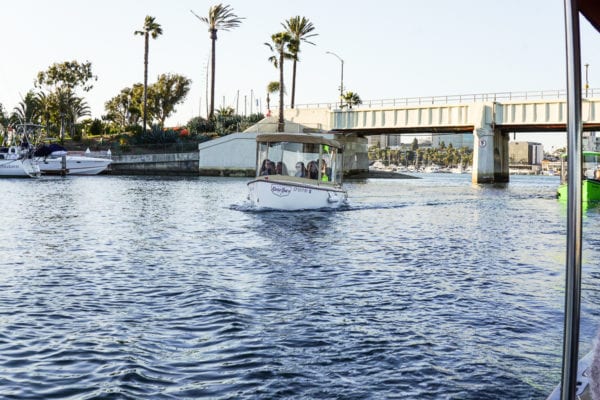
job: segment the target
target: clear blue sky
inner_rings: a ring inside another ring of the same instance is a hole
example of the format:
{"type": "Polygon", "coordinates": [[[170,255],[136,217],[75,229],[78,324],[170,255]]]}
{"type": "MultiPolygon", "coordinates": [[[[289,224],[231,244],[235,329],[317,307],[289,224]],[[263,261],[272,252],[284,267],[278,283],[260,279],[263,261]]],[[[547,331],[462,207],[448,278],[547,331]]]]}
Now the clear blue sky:
{"type": "MultiPolygon", "coordinates": [[[[333,51],[345,60],[344,87],[358,93],[363,100],[420,96],[555,89],[565,88],[565,66],[563,0],[423,0],[325,1],[307,0],[251,1],[233,0],[228,2],[239,16],[246,18],[238,29],[218,32],[216,103],[236,107],[236,95],[239,90],[239,113],[244,112],[244,98],[260,99],[264,112],[267,83],[278,79],[278,72],[266,59],[271,55],[265,44],[272,34],[282,30],[281,22],[297,14],[309,18],[316,27],[315,46],[302,45],[298,70],[296,103],[337,102],[340,76],[340,61],[325,51],[333,51]]],[[[93,90],[84,95],[95,118],[104,114],[104,103],[121,90],[143,80],[143,38],[132,33],[141,28],[146,15],[154,16],[163,29],[163,35],[150,43],[149,81],[153,82],[160,73],[179,73],[193,80],[192,87],[186,101],[178,106],[169,124],[184,124],[192,117],[206,110],[206,67],[209,57],[210,42],[207,28],[191,14],[190,9],[203,17],[214,2],[179,0],[121,1],[31,0],[0,0],[2,15],[1,23],[0,102],[10,111],[33,86],[35,75],[54,63],[69,60],[90,61],[98,79],[93,90]]],[[[600,36],[582,17],[582,61],[589,64],[590,87],[600,87],[600,36]]],[[[565,141],[562,135],[547,135],[532,139],[545,142],[546,147],[562,145],[565,141]]],[[[517,140],[528,140],[531,136],[517,134],[517,140]]],[[[290,77],[291,68],[287,68],[286,82],[290,77]]]]}

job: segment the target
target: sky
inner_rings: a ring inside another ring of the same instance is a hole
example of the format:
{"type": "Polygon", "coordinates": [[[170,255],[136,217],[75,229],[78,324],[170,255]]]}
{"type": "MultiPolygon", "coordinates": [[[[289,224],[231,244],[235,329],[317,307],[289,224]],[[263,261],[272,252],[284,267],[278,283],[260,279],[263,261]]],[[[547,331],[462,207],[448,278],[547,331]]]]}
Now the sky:
{"type": "MultiPolygon", "coordinates": [[[[315,25],[314,45],[302,44],[297,76],[296,104],[338,102],[341,62],[327,51],[333,52],[344,60],[344,88],[359,94],[363,101],[409,97],[565,89],[566,84],[563,0],[374,0],[370,1],[306,0],[232,0],[227,2],[238,16],[245,18],[239,27],[230,31],[219,31],[216,46],[216,109],[223,105],[233,107],[241,114],[266,110],[266,88],[268,83],[279,79],[278,71],[268,60],[272,52],[265,45],[273,34],[283,30],[282,23],[296,14],[307,18],[315,25]]],[[[200,114],[206,116],[207,96],[207,69],[210,53],[210,41],[207,26],[193,16],[190,10],[201,16],[207,16],[209,7],[218,3],[195,0],[113,0],[91,1],[69,0],[0,0],[2,19],[0,23],[0,104],[11,111],[34,86],[35,77],[51,65],[69,60],[91,61],[93,73],[99,78],[90,92],[83,94],[95,119],[105,114],[104,103],[125,88],[143,81],[143,37],[134,35],[134,31],[142,29],[145,15],[154,16],[164,33],[149,44],[149,84],[162,73],[177,73],[193,80],[189,94],[167,121],[167,125],[179,125],[200,114]]],[[[589,87],[600,88],[600,36],[582,16],[581,20],[582,64],[588,63],[589,87]]],[[[565,146],[567,134],[546,133],[542,134],[517,134],[517,139],[544,142],[545,148],[565,146]]],[[[285,83],[291,80],[291,64],[286,64],[285,83]]]]}

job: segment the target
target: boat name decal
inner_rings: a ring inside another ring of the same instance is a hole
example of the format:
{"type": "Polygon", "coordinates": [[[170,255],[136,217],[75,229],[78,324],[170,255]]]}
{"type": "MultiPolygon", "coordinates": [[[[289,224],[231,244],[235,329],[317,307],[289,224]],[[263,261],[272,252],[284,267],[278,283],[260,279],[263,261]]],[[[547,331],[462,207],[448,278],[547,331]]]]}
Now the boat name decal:
{"type": "Polygon", "coordinates": [[[311,193],[311,189],[306,188],[302,187],[294,187],[294,191],[296,192],[311,193]]]}
{"type": "Polygon", "coordinates": [[[271,188],[271,193],[279,197],[284,197],[289,196],[290,192],[291,194],[291,189],[287,187],[278,185],[272,185],[271,188]]]}

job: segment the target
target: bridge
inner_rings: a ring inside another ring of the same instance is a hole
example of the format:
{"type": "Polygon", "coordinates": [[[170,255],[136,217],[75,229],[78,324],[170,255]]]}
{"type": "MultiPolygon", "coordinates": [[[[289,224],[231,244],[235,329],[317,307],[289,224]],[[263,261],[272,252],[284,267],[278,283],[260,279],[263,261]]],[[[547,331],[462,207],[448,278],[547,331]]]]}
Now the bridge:
{"type": "MultiPolygon", "coordinates": [[[[565,91],[540,91],[542,92],[498,93],[452,96],[441,96],[369,101],[358,107],[340,109],[338,105],[305,105],[285,111],[285,118],[293,122],[304,124],[318,125],[322,128],[344,135],[362,135],[432,133],[472,133],[474,140],[473,168],[472,179],[473,183],[509,182],[508,152],[509,132],[566,132],[566,123],[567,115],[565,91]]],[[[600,130],[600,90],[593,89],[589,97],[583,96],[582,105],[583,129],[589,131],[600,130]]]]}

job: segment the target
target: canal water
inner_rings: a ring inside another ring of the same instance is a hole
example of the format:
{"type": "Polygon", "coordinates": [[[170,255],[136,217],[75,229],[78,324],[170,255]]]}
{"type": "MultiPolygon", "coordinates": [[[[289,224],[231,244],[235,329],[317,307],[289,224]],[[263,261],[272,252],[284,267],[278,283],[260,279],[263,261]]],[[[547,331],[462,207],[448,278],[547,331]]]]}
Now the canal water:
{"type": "MultiPolygon", "coordinates": [[[[409,180],[369,180],[348,182],[349,207],[335,212],[253,212],[246,203],[246,179],[126,177],[108,176],[3,180],[0,201],[3,228],[0,232],[0,399],[172,399],[309,398],[332,399],[544,399],[560,380],[566,219],[566,207],[554,198],[559,178],[513,176],[507,185],[472,185],[468,175],[432,174],[409,180]]],[[[584,216],[581,353],[589,351],[600,323],[600,210],[589,209],[584,216]]]]}

